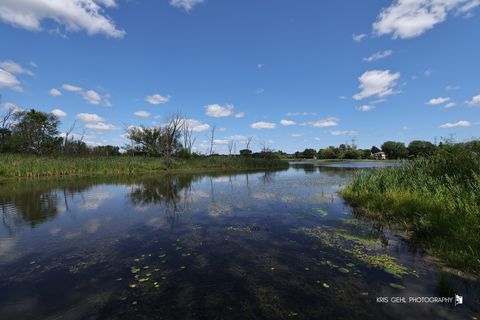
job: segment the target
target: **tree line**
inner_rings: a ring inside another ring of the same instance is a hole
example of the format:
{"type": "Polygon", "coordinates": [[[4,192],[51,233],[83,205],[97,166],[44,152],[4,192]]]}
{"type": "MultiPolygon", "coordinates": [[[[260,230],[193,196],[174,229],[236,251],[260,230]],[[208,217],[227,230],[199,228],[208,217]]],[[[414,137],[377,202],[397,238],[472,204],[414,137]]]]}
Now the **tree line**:
{"type": "MultiPolygon", "coordinates": [[[[318,150],[308,148],[303,151],[298,151],[293,154],[294,158],[304,158],[311,159],[315,158],[320,159],[371,159],[373,155],[380,152],[384,152],[387,159],[396,160],[414,158],[421,156],[428,156],[433,154],[445,144],[451,144],[452,141],[441,142],[437,145],[428,141],[418,140],[413,140],[407,146],[404,142],[388,141],[384,142],[379,149],[377,146],[373,146],[369,149],[358,149],[354,143],[350,144],[342,144],[337,147],[331,146],[318,150]]],[[[466,147],[475,150],[480,150],[480,140],[474,140],[462,144],[466,147]]]]}

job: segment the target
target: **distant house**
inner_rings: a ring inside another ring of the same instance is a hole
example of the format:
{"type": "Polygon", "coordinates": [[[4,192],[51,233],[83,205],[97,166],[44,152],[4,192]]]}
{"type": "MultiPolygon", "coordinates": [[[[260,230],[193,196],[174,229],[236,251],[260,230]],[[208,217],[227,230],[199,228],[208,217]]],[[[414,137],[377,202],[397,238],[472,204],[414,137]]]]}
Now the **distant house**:
{"type": "Polygon", "coordinates": [[[370,157],[372,158],[370,159],[379,160],[386,160],[387,158],[385,152],[381,151],[380,152],[374,153],[372,153],[370,157]]]}

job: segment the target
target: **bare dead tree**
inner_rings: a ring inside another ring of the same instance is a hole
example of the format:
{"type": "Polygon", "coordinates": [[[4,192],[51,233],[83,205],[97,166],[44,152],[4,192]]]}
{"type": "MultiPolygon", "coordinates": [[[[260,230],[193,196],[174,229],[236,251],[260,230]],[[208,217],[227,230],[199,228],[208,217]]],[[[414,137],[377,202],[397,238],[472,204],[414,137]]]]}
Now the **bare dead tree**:
{"type": "Polygon", "coordinates": [[[250,145],[253,139],[252,135],[251,137],[250,135],[248,138],[247,136],[246,143],[246,149],[249,150],[250,150],[250,145]]]}
{"type": "Polygon", "coordinates": [[[184,121],[179,110],[171,115],[168,119],[167,123],[163,129],[164,151],[164,155],[167,160],[169,160],[173,154],[177,151],[181,132],[180,132],[184,121]]]}
{"type": "Polygon", "coordinates": [[[186,148],[191,155],[193,147],[195,143],[196,139],[197,138],[193,136],[194,131],[188,120],[184,119],[186,120],[183,120],[182,128],[183,144],[184,148],[186,148]]]}
{"type": "MultiPolygon", "coordinates": [[[[76,126],[76,120],[75,120],[69,130],[65,133],[64,146],[64,152],[69,142],[69,137],[72,133],[74,130],[76,126]]],[[[74,138],[75,137],[72,137],[72,141],[74,138]]]]}
{"type": "MultiPolygon", "coordinates": [[[[2,116],[1,115],[0,122],[0,152],[2,152],[4,148],[5,143],[8,136],[11,132],[12,125],[13,125],[12,121],[15,114],[15,110],[12,108],[7,108],[2,116]]],[[[1,100],[1,96],[0,94],[0,98],[1,100]]]]}
{"type": "Polygon", "coordinates": [[[209,154],[212,156],[215,143],[215,138],[214,140],[216,127],[217,126],[213,125],[210,132],[210,136],[207,136],[207,137],[210,142],[210,149],[209,154]]]}
{"type": "Polygon", "coordinates": [[[234,147],[234,141],[230,139],[229,141],[228,139],[228,146],[229,156],[233,155],[232,154],[232,151],[234,147]]]}

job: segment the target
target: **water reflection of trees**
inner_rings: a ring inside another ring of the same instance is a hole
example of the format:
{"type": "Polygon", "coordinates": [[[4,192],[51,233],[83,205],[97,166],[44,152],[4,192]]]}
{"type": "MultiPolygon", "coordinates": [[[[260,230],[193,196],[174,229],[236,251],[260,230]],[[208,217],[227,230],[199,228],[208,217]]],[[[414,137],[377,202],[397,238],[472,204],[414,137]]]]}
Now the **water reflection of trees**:
{"type": "Polygon", "coordinates": [[[33,228],[49,220],[53,219],[60,213],[64,211],[69,211],[69,203],[76,194],[80,194],[100,183],[106,183],[119,184],[132,183],[132,178],[126,177],[121,179],[112,177],[100,179],[98,178],[69,178],[53,180],[40,180],[6,181],[0,184],[0,208],[1,222],[5,230],[10,234],[15,233],[17,229],[24,225],[28,225],[33,228]]]}

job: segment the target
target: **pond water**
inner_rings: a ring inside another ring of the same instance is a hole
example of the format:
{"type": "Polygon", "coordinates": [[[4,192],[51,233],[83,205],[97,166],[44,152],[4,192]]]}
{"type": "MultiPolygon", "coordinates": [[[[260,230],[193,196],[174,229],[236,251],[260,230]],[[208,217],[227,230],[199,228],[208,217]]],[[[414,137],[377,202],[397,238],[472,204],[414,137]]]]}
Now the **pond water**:
{"type": "Polygon", "coordinates": [[[201,174],[182,174],[135,177],[73,178],[56,180],[0,182],[0,319],[337,319],[476,319],[480,310],[480,288],[478,283],[466,281],[441,272],[423,254],[381,225],[359,219],[336,193],[348,183],[356,169],[297,164],[284,171],[201,174]],[[442,296],[453,297],[456,292],[463,296],[463,304],[456,306],[452,303],[392,303],[391,297],[423,297],[442,296]],[[387,297],[389,303],[382,303],[380,297],[387,297]]]}

